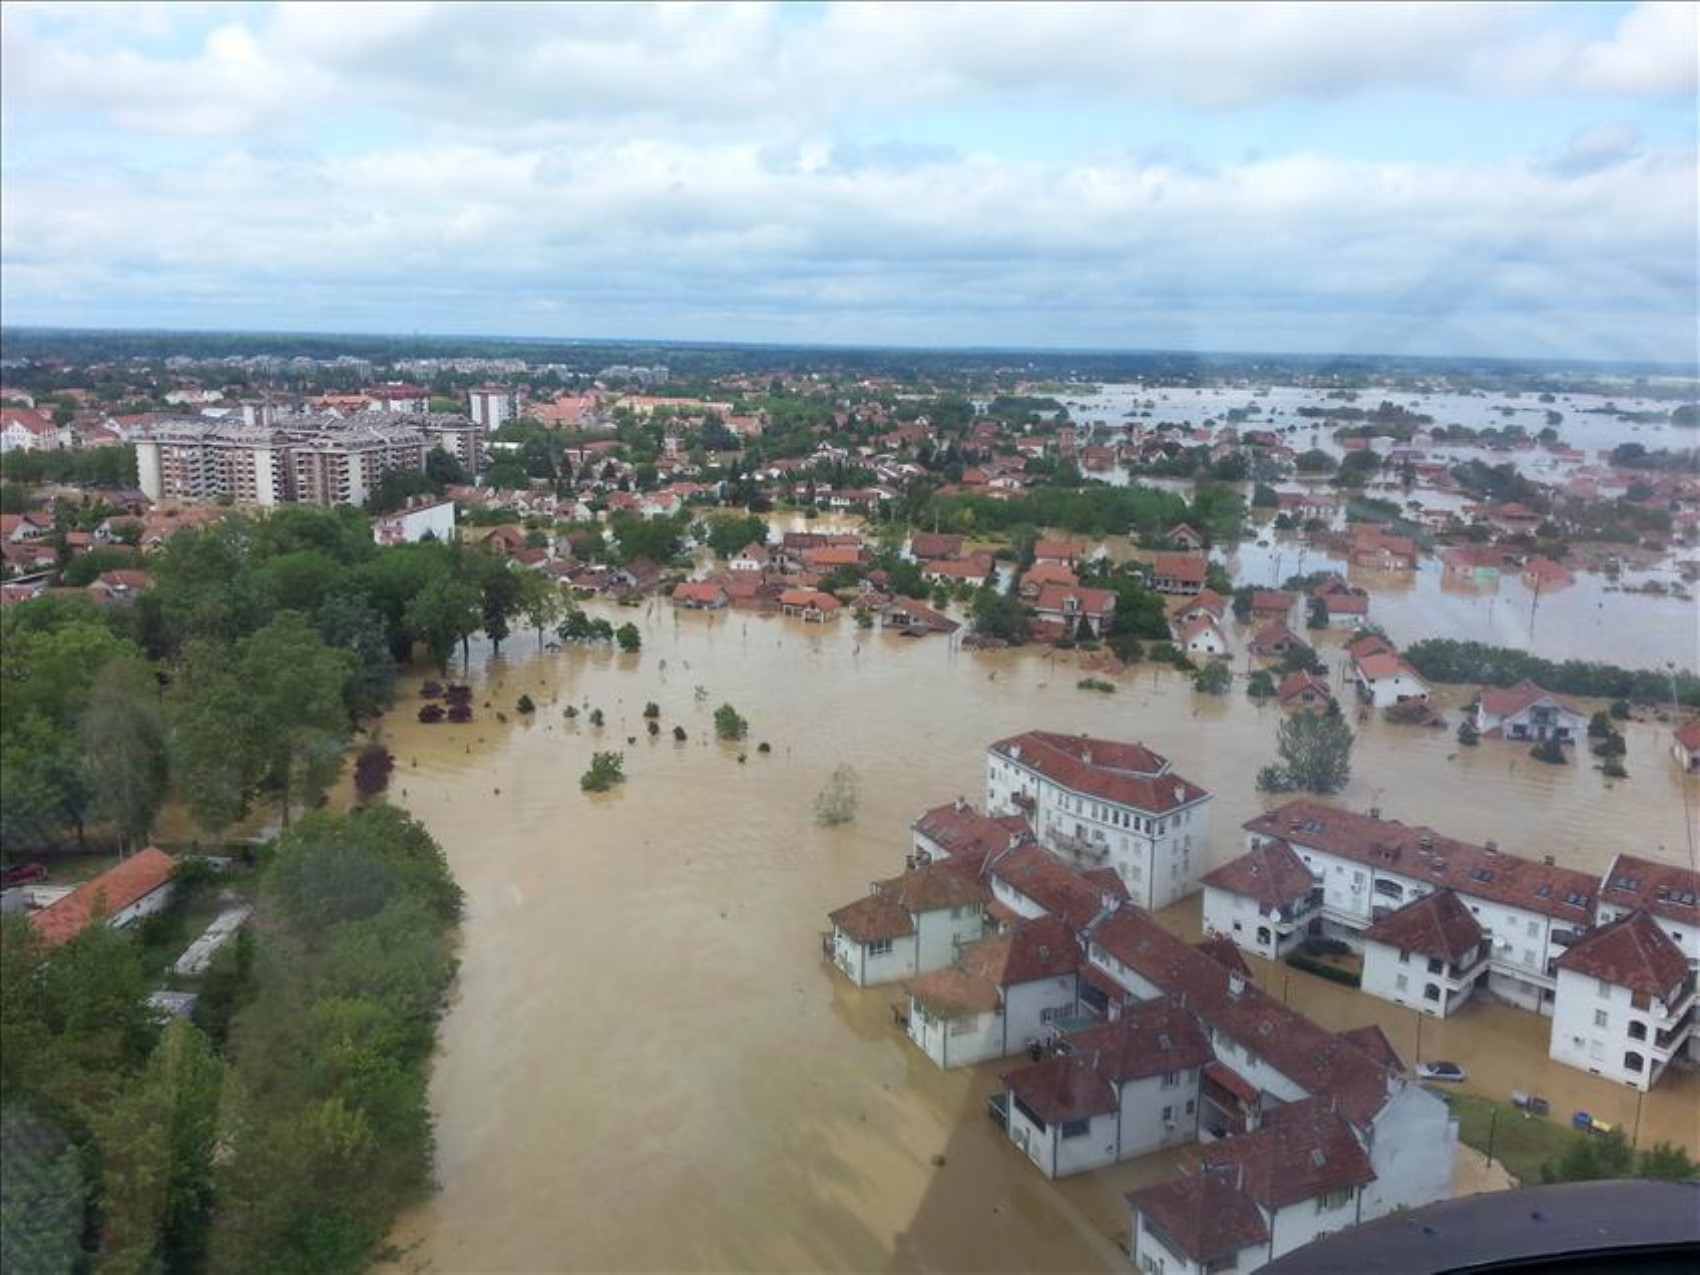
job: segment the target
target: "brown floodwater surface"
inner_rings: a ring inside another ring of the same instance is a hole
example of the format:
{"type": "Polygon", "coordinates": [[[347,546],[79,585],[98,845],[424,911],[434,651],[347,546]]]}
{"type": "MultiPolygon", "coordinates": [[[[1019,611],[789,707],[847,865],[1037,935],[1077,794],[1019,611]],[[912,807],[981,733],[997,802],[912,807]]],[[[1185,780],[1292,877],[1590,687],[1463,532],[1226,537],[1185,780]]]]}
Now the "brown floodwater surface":
{"type": "MultiPolygon", "coordinates": [[[[960,795],[979,801],[985,744],[1031,726],[1144,740],[1216,794],[1211,853],[1217,863],[1239,852],[1242,822],[1264,807],[1252,777],[1271,757],[1279,712],[1236,695],[1210,700],[1174,674],[1137,672],[1111,696],[1077,690],[1077,656],[963,654],[950,643],[739,614],[677,614],[660,603],[607,614],[643,627],[643,652],[539,651],[533,637],[517,635],[498,659],[474,647],[475,723],[420,726],[412,680],[381,730],[398,761],[391,793],[438,837],[468,898],[459,972],[432,1079],[440,1191],[397,1227],[404,1267],[434,1271],[921,1270],[1105,1269],[1120,1261],[1121,1190],[1172,1171],[1173,1159],[1151,1159],[1053,1186],[998,1136],[983,1112],[999,1066],[941,1073],[901,1038],[889,1012],[898,988],[849,989],[819,955],[825,913],[902,868],[910,822],[920,810],[960,795]],[[827,831],[812,821],[813,798],[840,762],[856,770],[862,801],[854,823],[827,831]],[[628,779],[618,791],[592,798],[577,786],[594,750],[622,750],[628,779]],[[733,703],[752,729],[742,749],[712,739],[712,710],[733,703]],[[648,738],[641,710],[649,699],[661,706],[661,737],[648,738]],[[539,704],[530,722],[512,711],[522,691],[539,704]]],[[[1365,724],[1344,803],[1597,870],[1619,849],[1681,861],[1687,857],[1681,782],[1666,756],[1666,727],[1631,724],[1627,780],[1610,786],[1586,765],[1544,768],[1512,746],[1460,750],[1452,734],[1365,724]]],[[[1527,1014],[1502,1029],[1495,1010],[1488,1039],[1472,1047],[1469,1022],[1445,1024],[1445,1047],[1468,1064],[1476,1049],[1533,1051],[1545,1027],[1527,1014]]],[[[1303,979],[1319,1017],[1404,1024],[1400,1009],[1303,979]]],[[[1616,1100],[1614,1088],[1575,1072],[1575,1094],[1616,1100]]]]}

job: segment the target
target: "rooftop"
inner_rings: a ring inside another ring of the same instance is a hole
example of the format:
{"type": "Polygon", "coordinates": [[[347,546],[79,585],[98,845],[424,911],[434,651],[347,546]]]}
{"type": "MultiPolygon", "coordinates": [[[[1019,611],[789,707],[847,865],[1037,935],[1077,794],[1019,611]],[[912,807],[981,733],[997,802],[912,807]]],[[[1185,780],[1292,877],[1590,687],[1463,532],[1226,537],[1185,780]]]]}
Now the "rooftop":
{"type": "Polygon", "coordinates": [[[34,914],[30,922],[48,946],[56,946],[72,938],[94,921],[97,915],[114,916],[170,882],[176,861],[159,849],[149,846],[78,886],[75,890],[34,914]]]}
{"type": "Polygon", "coordinates": [[[1200,884],[1253,899],[1262,905],[1274,908],[1305,898],[1317,886],[1312,872],[1285,841],[1273,837],[1253,849],[1204,875],[1200,884]]]}
{"type": "Polygon", "coordinates": [[[1662,931],[1647,912],[1639,911],[1598,929],[1569,949],[1558,959],[1558,969],[1586,975],[1657,998],[1669,1004],[1675,1001],[1690,973],[1686,957],[1674,941],[1662,931]]]}
{"type": "Polygon", "coordinates": [[[1132,744],[1040,731],[1030,731],[991,744],[990,751],[1026,767],[1072,791],[1159,815],[1209,797],[1208,792],[1171,771],[1167,760],[1139,743],[1132,744]]]}
{"type": "Polygon", "coordinates": [[[1460,962],[1481,946],[1484,936],[1481,925],[1452,890],[1442,889],[1407,904],[1370,926],[1362,935],[1365,939],[1453,963],[1460,962]]]}

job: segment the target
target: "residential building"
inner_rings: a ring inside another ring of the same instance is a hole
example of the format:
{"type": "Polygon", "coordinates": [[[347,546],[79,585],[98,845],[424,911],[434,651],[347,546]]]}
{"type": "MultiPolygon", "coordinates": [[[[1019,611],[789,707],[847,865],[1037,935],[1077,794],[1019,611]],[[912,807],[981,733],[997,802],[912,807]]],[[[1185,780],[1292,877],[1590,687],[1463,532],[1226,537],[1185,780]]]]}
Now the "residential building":
{"type": "Polygon", "coordinates": [[[59,450],[63,443],[63,432],[56,426],[48,413],[31,407],[0,407],[0,455],[16,450],[31,451],[59,450]]]}
{"type": "Polygon", "coordinates": [[[1251,594],[1250,615],[1252,621],[1261,624],[1279,621],[1284,624],[1291,616],[1296,595],[1280,590],[1256,590],[1251,594]]]}
{"type": "Polygon", "coordinates": [[[1287,843],[1323,885],[1323,932],[1361,948],[1364,930],[1412,901],[1441,889],[1453,890],[1481,926],[1491,951],[1485,991],[1523,1008],[1551,1015],[1557,959],[1589,930],[1593,922],[1597,883],[1589,874],[1501,852],[1493,842],[1479,846],[1396,821],[1335,808],[1310,798],[1287,803],[1244,824],[1252,849],[1274,839],[1287,843]]]}
{"type": "Polygon", "coordinates": [[[909,636],[921,636],[934,633],[951,634],[961,627],[959,623],[918,599],[897,597],[880,610],[882,627],[895,630],[909,636]]]}
{"type": "Polygon", "coordinates": [[[1443,889],[1420,897],[1383,917],[1363,932],[1362,991],[1433,1016],[1446,1017],[1467,1002],[1487,976],[1489,949],[1483,928],[1454,891],[1443,889]]]}
{"type": "Polygon", "coordinates": [[[1084,556],[1085,546],[1073,542],[1041,539],[1034,542],[1033,561],[1035,566],[1059,566],[1074,570],[1084,556]]]}
{"type": "Polygon", "coordinates": [[[867,896],[829,914],[833,929],[823,936],[823,947],[834,964],[857,986],[894,982],[948,966],[955,960],[961,945],[984,937],[989,893],[976,879],[941,864],[919,868],[889,881],[875,883],[867,896]]]}
{"type": "Polygon", "coordinates": [[[1296,671],[1285,676],[1277,686],[1276,700],[1283,709],[1290,711],[1325,711],[1336,702],[1331,689],[1323,676],[1307,671],[1296,671]]]}
{"type": "Polygon", "coordinates": [[[1198,594],[1204,589],[1208,571],[1207,558],[1202,554],[1180,553],[1156,553],[1147,570],[1148,585],[1153,591],[1166,594],[1188,596],[1198,594]]]}
{"type": "Polygon", "coordinates": [[[422,499],[397,511],[373,519],[373,538],[379,544],[415,543],[429,538],[443,542],[452,541],[457,537],[455,501],[422,499]]]}
{"type": "Polygon", "coordinates": [[[697,610],[707,609],[714,610],[723,609],[729,605],[729,596],[723,586],[715,580],[680,582],[672,591],[671,600],[674,607],[697,610]]]}
{"type": "Polygon", "coordinates": [[[1213,1057],[1210,1040],[1196,1016],[1175,998],[1152,999],[1126,1008],[1117,1019],[1069,1034],[1066,1051],[1002,1075],[1005,1134],[1049,1178],[1067,1176],[1196,1140],[1202,1070],[1213,1057]]]}
{"type": "Polygon", "coordinates": [[[518,415],[518,401],[516,392],[510,387],[494,386],[483,386],[468,390],[469,414],[473,422],[488,432],[493,432],[518,415]]]}
{"type": "Polygon", "coordinates": [[[842,608],[842,603],[831,594],[808,588],[793,588],[782,591],[779,597],[779,606],[782,614],[800,618],[807,622],[821,623],[835,619],[842,608]]]}
{"type": "Polygon", "coordinates": [[[987,812],[994,815],[1025,813],[1044,848],[1086,867],[1112,867],[1134,901],[1143,907],[1159,909],[1191,892],[1208,854],[1210,793],[1173,771],[1168,760],[1145,746],[1041,731],[1031,731],[993,743],[987,753],[987,812]]]}
{"type": "Polygon", "coordinates": [[[1219,1253],[1214,1261],[1193,1255],[1225,1246],[1231,1251],[1253,1250],[1231,1269],[1248,1271],[1326,1234],[1359,1224],[1366,1191],[1378,1176],[1350,1124],[1332,1109],[1325,1098],[1313,1098],[1273,1107],[1255,1132],[1212,1143],[1202,1149],[1196,1171],[1148,1192],[1132,1192],[1134,1261],[1143,1269],[1167,1271],[1170,1255],[1212,1271],[1227,1270],[1219,1253]],[[1224,1218],[1202,1231],[1194,1217],[1207,1200],[1224,1211],[1224,1218]]]}
{"type": "Polygon", "coordinates": [[[1207,613],[1191,620],[1171,623],[1175,643],[1189,658],[1202,659],[1222,658],[1229,655],[1228,640],[1217,620],[1207,613]]]}
{"type": "Polygon", "coordinates": [[[1688,773],[1700,772],[1700,718],[1692,718],[1673,730],[1671,753],[1674,760],[1688,773]]]}
{"type": "Polygon", "coordinates": [[[1070,1018],[1077,1009],[1077,972],[1083,956],[1071,927],[1059,917],[1045,916],[1017,923],[1007,931],[964,945],[955,963],[907,980],[906,1034],[939,1067],[963,1066],[1026,1051],[1048,1039],[1055,1023],[1070,1018]]]}
{"type": "Polygon", "coordinates": [[[1367,622],[1370,598],[1367,591],[1353,586],[1342,577],[1334,576],[1316,586],[1312,593],[1313,607],[1320,607],[1329,628],[1358,628],[1367,622]]]}
{"type": "Polygon", "coordinates": [[[979,872],[990,855],[1009,849],[1030,836],[1025,818],[1019,814],[996,818],[980,813],[964,799],[959,799],[924,812],[911,825],[914,862],[921,865],[948,859],[973,863],[975,872],[979,872]]]}
{"type": "Polygon", "coordinates": [[[175,859],[151,845],[86,881],[70,893],[30,916],[31,925],[48,946],[59,946],[98,920],[119,929],[166,907],[172,896],[175,859]]]}
{"type": "Polygon", "coordinates": [[[1604,925],[1642,909],[1652,916],[1678,946],[1690,964],[1700,968],[1700,870],[1655,862],[1619,852],[1606,871],[1599,894],[1596,917],[1598,924],[1604,925]]]}
{"type": "Polygon", "coordinates": [[[767,548],[762,542],[754,541],[741,549],[729,559],[728,566],[731,571],[758,573],[767,570],[771,560],[771,556],[767,548]]]}
{"type": "Polygon", "coordinates": [[[1147,1275],[1213,1275],[1217,1272],[1250,1272],[1267,1262],[1271,1235],[1264,1214],[1241,1187],[1238,1170],[1193,1172],[1126,1195],[1132,1216],[1128,1251],[1134,1267],[1147,1275]]]}
{"type": "Polygon", "coordinates": [[[1506,739],[1517,741],[1552,741],[1564,744],[1574,744],[1584,735],[1587,723],[1585,715],[1563,703],[1535,683],[1526,679],[1509,688],[1483,688],[1478,699],[1475,724],[1483,738],[1506,739]]]}
{"type": "Polygon", "coordinates": [[[1323,891],[1307,865],[1286,842],[1272,837],[1239,857],[1204,875],[1203,926],[1206,933],[1230,938],[1236,945],[1272,960],[1280,960],[1321,931],[1323,891]]]}
{"type": "Polygon", "coordinates": [[[1058,584],[1044,584],[1033,604],[1039,619],[1061,624],[1066,637],[1075,637],[1083,628],[1095,638],[1106,632],[1114,613],[1116,595],[1108,590],[1058,584]]]}
{"type": "Polygon", "coordinates": [[[1354,682],[1361,700],[1375,708],[1385,708],[1411,700],[1428,701],[1429,688],[1414,668],[1387,641],[1371,635],[1351,644],[1347,649],[1354,682]]]}
{"type": "Polygon", "coordinates": [[[1638,910],[1591,933],[1558,959],[1557,994],[1549,1051],[1552,1059],[1646,1092],[1674,1059],[1700,1060],[1700,1051],[1694,1048],[1696,974],[1680,948],[1649,913],[1638,910]]]}
{"type": "Polygon", "coordinates": [[[1255,632],[1250,643],[1251,652],[1260,658],[1269,659],[1282,659],[1290,652],[1298,648],[1308,648],[1308,644],[1281,619],[1275,619],[1266,623],[1255,632]]]}
{"type": "Polygon", "coordinates": [[[924,562],[942,559],[959,559],[964,554],[965,536],[949,534],[917,532],[912,534],[906,553],[907,557],[913,561],[924,562]]]}

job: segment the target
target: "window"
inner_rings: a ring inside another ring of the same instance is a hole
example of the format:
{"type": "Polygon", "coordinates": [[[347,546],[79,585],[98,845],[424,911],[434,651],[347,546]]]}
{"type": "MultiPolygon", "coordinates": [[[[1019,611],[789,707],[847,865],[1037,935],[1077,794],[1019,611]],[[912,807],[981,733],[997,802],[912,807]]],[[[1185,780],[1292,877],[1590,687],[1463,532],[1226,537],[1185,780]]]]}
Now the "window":
{"type": "Polygon", "coordinates": [[[1317,1198],[1316,1207],[1316,1212],[1321,1213],[1342,1207],[1351,1202],[1356,1188],[1345,1186],[1328,1191],[1317,1198]]]}
{"type": "Polygon", "coordinates": [[[1090,1125],[1090,1118],[1063,1122],[1060,1127],[1060,1132],[1063,1139],[1073,1139],[1088,1136],[1090,1125]]]}
{"type": "Polygon", "coordinates": [[[1401,948],[1398,959],[1400,964],[1409,964],[1410,952],[1401,948]]]}
{"type": "Polygon", "coordinates": [[[964,1017],[950,1020],[949,1025],[949,1036],[959,1036],[969,1034],[974,1031],[977,1025],[977,1018],[964,1017]]]}
{"type": "Polygon", "coordinates": [[[1595,1010],[1594,1023],[1597,1028],[1607,1028],[1609,1025],[1609,1016],[1606,1010],[1595,1010]]]}
{"type": "Polygon", "coordinates": [[[872,956],[880,956],[890,954],[893,949],[893,940],[889,939],[871,941],[867,946],[868,954],[872,956]]]}
{"type": "Polygon", "coordinates": [[[1185,1111],[1188,1116],[1195,1114],[1196,1108],[1196,1100],[1192,1099],[1187,1099],[1185,1106],[1185,1111]]]}
{"type": "Polygon", "coordinates": [[[1042,1024],[1049,1024],[1057,1021],[1067,1016],[1068,1012],[1067,1007],[1059,1006],[1051,1006],[1042,1009],[1040,1019],[1042,1024]]]}
{"type": "Polygon", "coordinates": [[[1624,1057],[1624,1069],[1629,1071],[1639,1073],[1644,1069],[1644,1060],[1641,1054],[1629,1050],[1624,1057]]]}
{"type": "Polygon", "coordinates": [[[1428,965],[1428,972],[1431,974],[1439,974],[1443,972],[1444,968],[1444,962],[1438,958],[1430,958],[1428,965]]]}
{"type": "Polygon", "coordinates": [[[1172,1124],[1174,1117],[1174,1110],[1173,1106],[1164,1106],[1162,1109],[1162,1118],[1165,1124],[1172,1124]]]}
{"type": "Polygon", "coordinates": [[[1177,1087],[1182,1081],[1184,1073],[1171,1071],[1163,1074],[1161,1083],[1161,1087],[1165,1089],[1177,1087]]]}
{"type": "Polygon", "coordinates": [[[1531,920],[1527,923],[1526,932],[1528,937],[1533,938],[1538,936],[1539,928],[1539,923],[1535,920],[1531,920]]]}

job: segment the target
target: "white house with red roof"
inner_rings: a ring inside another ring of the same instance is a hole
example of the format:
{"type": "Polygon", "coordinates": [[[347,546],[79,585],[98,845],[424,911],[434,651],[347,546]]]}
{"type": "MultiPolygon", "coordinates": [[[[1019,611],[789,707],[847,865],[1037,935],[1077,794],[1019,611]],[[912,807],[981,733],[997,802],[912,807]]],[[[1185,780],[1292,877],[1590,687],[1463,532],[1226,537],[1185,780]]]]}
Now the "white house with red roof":
{"type": "Polygon", "coordinates": [[[1671,754],[1674,760],[1688,773],[1700,772],[1700,718],[1691,718],[1673,731],[1671,754]]]}
{"type": "Polygon", "coordinates": [[[64,444],[65,432],[55,425],[50,415],[35,408],[7,407],[0,409],[0,455],[16,450],[31,451],[59,450],[64,444]]]}
{"type": "Polygon", "coordinates": [[[767,569],[771,561],[771,555],[766,545],[759,541],[753,541],[741,549],[728,560],[729,570],[743,572],[760,573],[767,569]]]}
{"type": "Polygon", "coordinates": [[[1083,867],[1112,867],[1135,903],[1151,909],[1161,908],[1193,891],[1202,865],[1208,860],[1210,793],[1174,771],[1167,759],[1142,745],[1043,731],[1030,731],[993,743],[987,751],[987,812],[993,815],[1025,813],[1043,847],[1083,867]]]}
{"type": "Polygon", "coordinates": [[[1552,1059],[1646,1092],[1655,1083],[1674,1059],[1695,1060],[1694,1013],[1696,1002],[1696,973],[1682,951],[1647,911],[1637,911],[1594,932],[1559,958],[1557,993],[1549,1049],[1552,1059]]]}
{"type": "Polygon", "coordinates": [[[1370,635],[1348,646],[1353,679],[1361,699],[1375,708],[1385,708],[1412,700],[1427,701],[1430,689],[1414,668],[1385,640],[1370,635]]]}
{"type": "Polygon", "coordinates": [[[1027,1051],[1055,1034],[1053,1025],[1074,1015],[1077,1008],[1077,972],[1083,957],[1073,929],[1062,918],[1046,916],[1020,922],[1004,932],[962,946],[960,958],[945,968],[921,974],[905,982],[907,1005],[905,1030],[910,1040],[940,1068],[968,1065],[1027,1051]]]}
{"type": "Polygon", "coordinates": [[[858,987],[893,982],[951,965],[962,945],[984,937],[989,893],[977,879],[943,865],[931,865],[887,881],[874,883],[868,895],[829,914],[833,929],[823,935],[823,949],[835,966],[858,987]]]}
{"type": "Polygon", "coordinates": [[[1602,926],[1642,909],[1652,916],[1683,952],[1688,962],[1700,968],[1700,870],[1659,862],[1620,852],[1605,872],[1598,898],[1596,921],[1602,926]]]}
{"type": "Polygon", "coordinates": [[[1484,930],[1466,904],[1452,890],[1440,890],[1421,897],[1377,921],[1363,932],[1362,991],[1435,1017],[1447,1017],[1472,999],[1478,985],[1487,983],[1490,949],[1484,930]]]}
{"type": "Polygon", "coordinates": [[[1228,657],[1229,645],[1226,635],[1215,618],[1206,614],[1190,620],[1172,622],[1172,631],[1176,645],[1190,658],[1201,659],[1212,659],[1228,657]]]}
{"type": "Polygon", "coordinates": [[[1285,841],[1272,839],[1206,874],[1201,880],[1204,890],[1202,918],[1205,934],[1226,936],[1241,948],[1278,961],[1297,948],[1320,927],[1323,890],[1308,867],[1285,841]]]}
{"type": "Polygon", "coordinates": [[[175,859],[151,845],[123,860],[31,916],[30,924],[47,945],[56,946],[71,939],[98,920],[118,929],[163,909],[172,900],[175,859]]]}
{"type": "Polygon", "coordinates": [[[1564,703],[1532,681],[1526,679],[1508,688],[1484,687],[1479,695],[1475,724],[1482,737],[1520,741],[1553,741],[1564,744],[1575,744],[1583,735],[1587,722],[1585,715],[1564,703]]]}
{"type": "Polygon", "coordinates": [[[1048,1178],[1067,1176],[1196,1140],[1199,1117],[1199,1090],[1204,1066],[1214,1058],[1210,1039],[1194,1014],[1178,1000],[1153,999],[1126,1008],[1118,1019],[1069,1034],[1069,1050],[1002,1075],[1004,1128],[1009,1139],[1048,1178]]]}
{"type": "Polygon", "coordinates": [[[1111,591],[1083,586],[1048,583],[1043,585],[1033,603],[1034,609],[1040,619],[1061,623],[1065,636],[1074,637],[1083,625],[1093,636],[1100,636],[1107,630],[1115,609],[1116,595],[1111,591]]]}

